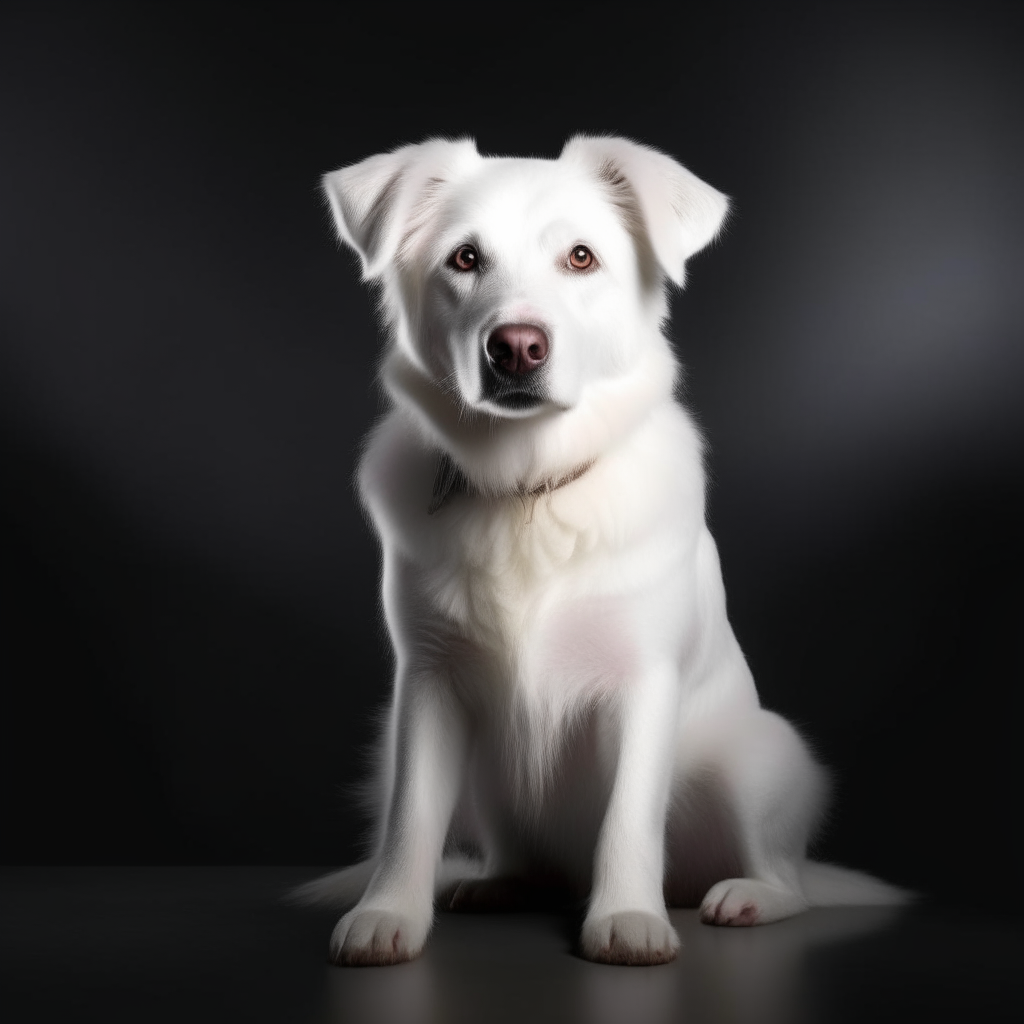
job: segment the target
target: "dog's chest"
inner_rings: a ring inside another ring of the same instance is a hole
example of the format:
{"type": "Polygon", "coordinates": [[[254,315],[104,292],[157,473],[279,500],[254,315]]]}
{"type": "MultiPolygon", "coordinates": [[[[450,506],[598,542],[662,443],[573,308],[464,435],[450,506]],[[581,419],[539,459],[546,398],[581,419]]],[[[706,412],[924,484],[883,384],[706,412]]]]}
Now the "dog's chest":
{"type": "Polygon", "coordinates": [[[595,596],[594,578],[604,575],[612,558],[594,525],[559,516],[557,504],[545,495],[531,505],[513,501],[487,509],[487,515],[464,515],[447,533],[444,556],[430,572],[430,592],[439,612],[458,629],[463,640],[521,674],[540,674],[573,687],[589,686],[627,671],[632,654],[628,615],[622,602],[611,596],[595,596]]]}
{"type": "Polygon", "coordinates": [[[501,638],[521,637],[525,626],[538,605],[556,598],[585,561],[594,542],[584,531],[552,515],[548,499],[542,497],[530,503],[512,499],[504,502],[478,503],[482,508],[465,510],[456,522],[446,525],[442,556],[431,571],[431,593],[445,617],[460,626],[466,638],[490,644],[501,638]]]}

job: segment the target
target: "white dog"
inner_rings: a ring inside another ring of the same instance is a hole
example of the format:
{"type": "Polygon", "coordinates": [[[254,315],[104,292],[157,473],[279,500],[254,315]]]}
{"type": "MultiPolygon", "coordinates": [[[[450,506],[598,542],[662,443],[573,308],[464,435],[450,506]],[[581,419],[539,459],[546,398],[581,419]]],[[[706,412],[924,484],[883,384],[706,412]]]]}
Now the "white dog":
{"type": "Polygon", "coordinates": [[[576,137],[556,160],[480,157],[471,141],[434,140],[375,156],[325,176],[324,184],[341,238],[360,255],[365,280],[380,282],[390,337],[381,372],[393,407],[371,433],[359,471],[360,492],[383,548],[383,600],[398,669],[382,755],[378,841],[370,860],[305,886],[301,896],[355,903],[333,931],[330,956],[340,964],[395,963],[418,955],[431,926],[435,892],[460,882],[452,902],[480,906],[508,891],[503,879],[556,878],[590,895],[580,941],[583,956],[610,963],[651,964],[672,960],[680,944],[665,905],[697,905],[708,924],[745,925],[775,921],[814,905],[900,902],[901,892],[863,875],[805,860],[806,843],[823,806],[826,779],[792,726],[760,706],[753,679],[729,624],[716,546],[706,526],[702,436],[674,396],[679,368],[662,330],[667,315],[666,280],[682,287],[686,260],[713,240],[727,212],[727,199],[666,155],[623,139],[576,137]],[[475,861],[443,856],[459,844],[478,852],[475,861]]]}

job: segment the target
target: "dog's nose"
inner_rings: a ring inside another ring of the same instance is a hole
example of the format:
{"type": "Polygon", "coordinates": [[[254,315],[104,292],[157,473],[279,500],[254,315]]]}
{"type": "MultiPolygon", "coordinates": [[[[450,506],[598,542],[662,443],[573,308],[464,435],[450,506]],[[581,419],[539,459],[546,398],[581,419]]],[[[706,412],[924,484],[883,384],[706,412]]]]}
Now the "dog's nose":
{"type": "Polygon", "coordinates": [[[486,344],[486,352],[495,365],[507,373],[518,375],[524,375],[539,368],[546,360],[549,352],[549,342],[546,333],[536,326],[525,324],[506,324],[498,327],[491,333],[486,344]]]}

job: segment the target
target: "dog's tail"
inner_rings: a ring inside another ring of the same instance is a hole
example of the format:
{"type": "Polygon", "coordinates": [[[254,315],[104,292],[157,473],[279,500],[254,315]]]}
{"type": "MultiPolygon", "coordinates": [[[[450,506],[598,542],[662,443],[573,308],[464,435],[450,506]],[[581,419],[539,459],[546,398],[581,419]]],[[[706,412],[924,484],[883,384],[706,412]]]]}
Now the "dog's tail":
{"type": "Polygon", "coordinates": [[[376,859],[368,859],[351,866],[320,876],[289,890],[285,897],[287,901],[298,905],[329,907],[341,909],[355,904],[363,894],[376,867],[376,859]]]}
{"type": "MultiPolygon", "coordinates": [[[[358,863],[313,879],[289,891],[285,897],[289,902],[301,905],[345,909],[354,905],[361,898],[377,866],[376,858],[371,858],[358,863]]],[[[445,857],[439,866],[435,882],[435,894],[441,893],[453,887],[462,880],[483,878],[486,872],[482,861],[466,857],[445,857]]]]}
{"type": "Polygon", "coordinates": [[[895,906],[907,904],[915,899],[916,894],[889,884],[864,873],[825,863],[805,861],[801,869],[801,880],[804,893],[812,906],[824,907],[837,906],[895,906]]]}

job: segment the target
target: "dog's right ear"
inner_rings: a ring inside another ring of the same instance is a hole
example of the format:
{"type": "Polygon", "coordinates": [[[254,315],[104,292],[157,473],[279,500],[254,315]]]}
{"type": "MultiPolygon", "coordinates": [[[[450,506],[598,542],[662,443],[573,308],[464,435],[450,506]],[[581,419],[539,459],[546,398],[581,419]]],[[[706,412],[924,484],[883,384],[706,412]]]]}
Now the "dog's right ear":
{"type": "Polygon", "coordinates": [[[376,155],[324,175],[322,181],[323,190],[331,209],[340,238],[357,252],[361,259],[364,281],[379,275],[398,251],[404,229],[419,200],[429,190],[459,174],[466,166],[480,159],[473,140],[432,139],[422,143],[405,146],[388,153],[376,155]]]}

